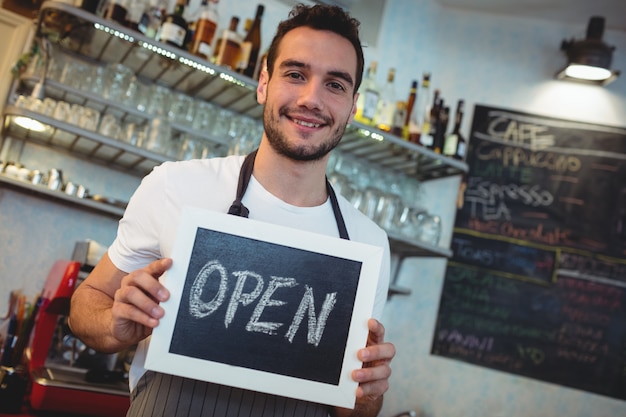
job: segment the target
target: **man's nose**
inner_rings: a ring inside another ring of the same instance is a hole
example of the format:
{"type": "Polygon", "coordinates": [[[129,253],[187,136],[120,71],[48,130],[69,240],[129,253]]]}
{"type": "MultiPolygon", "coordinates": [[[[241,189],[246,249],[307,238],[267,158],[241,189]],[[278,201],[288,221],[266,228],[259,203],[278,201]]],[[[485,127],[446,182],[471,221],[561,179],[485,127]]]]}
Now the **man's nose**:
{"type": "Polygon", "coordinates": [[[321,109],[323,106],[323,87],[322,83],[311,81],[302,86],[298,100],[298,105],[313,109],[321,109]]]}

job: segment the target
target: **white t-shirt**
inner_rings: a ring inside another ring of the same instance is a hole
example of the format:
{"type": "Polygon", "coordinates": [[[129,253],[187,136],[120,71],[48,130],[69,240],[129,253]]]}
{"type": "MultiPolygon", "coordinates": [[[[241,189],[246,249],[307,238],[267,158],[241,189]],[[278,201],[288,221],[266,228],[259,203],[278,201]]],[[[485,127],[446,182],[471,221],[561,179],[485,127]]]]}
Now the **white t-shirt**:
{"type": "MultiPolygon", "coordinates": [[[[117,237],[108,250],[109,257],[119,270],[129,272],[142,268],[158,258],[171,257],[181,210],[185,205],[226,213],[235,198],[240,169],[245,156],[230,157],[172,162],[167,162],[157,167],[145,177],[131,199],[124,215],[119,224],[117,237]]],[[[262,185],[252,177],[242,202],[249,210],[249,218],[270,223],[338,237],[339,233],[330,200],[317,207],[297,207],[286,203],[264,189],[262,185]]],[[[390,269],[390,258],[387,234],[371,220],[355,208],[343,196],[337,195],[338,201],[351,240],[385,248],[372,317],[379,319],[387,297],[390,269]]],[[[145,373],[144,364],[149,338],[141,342],[137,348],[129,376],[130,390],[134,389],[138,380],[145,373]]]]}

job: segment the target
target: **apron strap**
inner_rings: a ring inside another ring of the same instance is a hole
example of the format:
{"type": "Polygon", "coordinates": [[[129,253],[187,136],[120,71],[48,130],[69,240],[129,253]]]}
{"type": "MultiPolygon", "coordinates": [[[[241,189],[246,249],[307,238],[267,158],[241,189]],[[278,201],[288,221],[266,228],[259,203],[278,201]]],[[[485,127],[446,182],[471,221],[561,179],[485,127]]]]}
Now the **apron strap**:
{"type": "Polygon", "coordinates": [[[254,168],[254,162],[256,155],[257,149],[246,156],[240,171],[237,189],[236,199],[233,202],[228,211],[228,214],[235,215],[248,218],[249,214],[249,210],[243,205],[242,200],[245,193],[254,168]]]}
{"type": "MultiPolygon", "coordinates": [[[[243,205],[242,200],[252,175],[257,149],[246,156],[242,165],[239,175],[236,197],[229,209],[227,214],[235,215],[248,218],[249,214],[249,210],[243,205]]],[[[327,177],[326,179],[326,188],[330,199],[340,238],[347,240],[350,240],[345,223],[339,205],[336,195],[327,177]]]]}

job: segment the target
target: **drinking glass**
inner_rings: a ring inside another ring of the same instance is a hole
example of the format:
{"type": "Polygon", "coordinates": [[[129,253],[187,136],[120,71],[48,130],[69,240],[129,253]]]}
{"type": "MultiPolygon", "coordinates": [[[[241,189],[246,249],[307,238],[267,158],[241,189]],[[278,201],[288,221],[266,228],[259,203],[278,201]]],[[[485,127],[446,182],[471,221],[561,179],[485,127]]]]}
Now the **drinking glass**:
{"type": "Polygon", "coordinates": [[[113,101],[124,102],[124,95],[131,80],[134,74],[132,70],[122,64],[117,63],[113,64],[109,64],[106,75],[103,93],[103,97],[109,100],[113,101]]]}
{"type": "Polygon", "coordinates": [[[205,132],[209,131],[211,127],[215,121],[217,112],[216,106],[210,103],[203,100],[195,100],[195,114],[192,123],[192,128],[198,131],[205,132]]]}
{"type": "Polygon", "coordinates": [[[146,111],[148,113],[156,116],[161,117],[166,115],[169,104],[171,92],[168,88],[157,84],[153,84],[150,88],[148,105],[146,111]]]}
{"type": "Polygon", "coordinates": [[[57,104],[56,100],[52,99],[53,98],[46,97],[43,101],[41,109],[41,113],[46,116],[51,117],[53,117],[55,109],[57,104]]]}
{"type": "Polygon", "coordinates": [[[210,135],[213,137],[222,139],[223,138],[227,138],[231,129],[231,122],[233,118],[233,112],[229,110],[222,108],[218,108],[215,120],[211,127],[210,135]]]}
{"type": "Polygon", "coordinates": [[[121,131],[120,123],[117,117],[112,114],[108,113],[102,117],[98,131],[102,135],[114,139],[119,139],[121,131]]]}
{"type": "Polygon", "coordinates": [[[53,117],[58,120],[63,122],[67,122],[69,120],[70,110],[70,104],[64,101],[58,101],[54,112],[53,117]]]}
{"type": "Polygon", "coordinates": [[[144,148],[159,153],[164,154],[168,154],[171,137],[171,126],[168,120],[161,118],[154,118],[150,123],[146,137],[146,139],[143,143],[144,148]]]}
{"type": "Polygon", "coordinates": [[[84,108],[82,105],[76,104],[72,104],[70,108],[70,111],[69,116],[67,122],[72,125],[79,126],[84,113],[84,108]]]}
{"type": "Polygon", "coordinates": [[[183,93],[178,93],[173,96],[168,111],[168,117],[171,122],[178,123],[191,126],[194,118],[194,103],[191,97],[183,93]]]}
{"type": "Polygon", "coordinates": [[[99,123],[100,115],[99,111],[88,107],[83,107],[82,117],[80,118],[79,125],[80,127],[87,130],[94,131],[97,129],[99,123]]]}

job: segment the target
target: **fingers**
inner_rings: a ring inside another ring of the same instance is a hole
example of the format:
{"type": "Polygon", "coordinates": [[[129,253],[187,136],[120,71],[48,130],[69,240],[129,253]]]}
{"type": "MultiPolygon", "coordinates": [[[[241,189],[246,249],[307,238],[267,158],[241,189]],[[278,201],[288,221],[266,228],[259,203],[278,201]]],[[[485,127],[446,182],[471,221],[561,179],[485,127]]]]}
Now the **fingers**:
{"type": "Polygon", "coordinates": [[[115,293],[112,311],[113,321],[113,333],[121,340],[127,340],[144,337],[151,332],[152,328],[156,327],[165,313],[159,303],[168,299],[170,295],[166,288],[157,280],[172,264],[172,260],[167,258],[153,262],[143,269],[135,271],[125,276],[122,280],[120,288],[115,293]]]}
{"type": "Polygon", "coordinates": [[[375,319],[370,319],[368,322],[369,333],[367,346],[358,352],[358,357],[363,363],[363,368],[353,371],[352,378],[360,384],[357,390],[357,398],[366,397],[376,398],[382,395],[388,390],[389,386],[388,380],[391,375],[391,369],[390,364],[396,352],[395,346],[391,343],[384,341],[385,330],[383,325],[375,319]]]}

